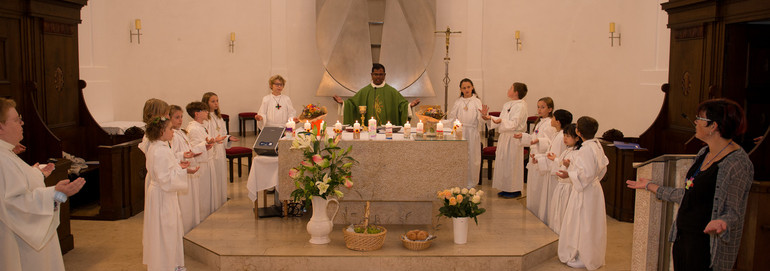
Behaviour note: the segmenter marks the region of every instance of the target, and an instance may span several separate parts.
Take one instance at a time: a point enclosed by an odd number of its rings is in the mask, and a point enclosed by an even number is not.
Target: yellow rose
[[[450,198],[449,199],[449,205],[452,206],[456,205],[457,203],[457,202],[456,198],[452,197]]]

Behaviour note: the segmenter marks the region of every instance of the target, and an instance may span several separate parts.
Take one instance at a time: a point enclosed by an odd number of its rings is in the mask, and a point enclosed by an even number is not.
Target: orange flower
[[[462,202],[463,200],[463,196],[461,195],[457,195],[457,202]]]
[[[456,205],[457,203],[457,202],[456,198],[452,197],[450,198],[449,199],[449,205],[452,206]]]

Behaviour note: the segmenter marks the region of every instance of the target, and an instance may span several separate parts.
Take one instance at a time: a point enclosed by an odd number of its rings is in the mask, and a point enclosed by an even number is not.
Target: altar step
[[[254,219],[251,203],[246,199],[233,199],[184,237],[185,255],[218,270],[436,270],[449,268],[455,270],[469,269],[476,270],[529,270],[556,256],[559,237],[516,200],[506,200],[493,198],[484,203],[487,213],[480,216],[478,226],[472,223],[469,228],[468,243],[463,245],[453,244],[452,223],[450,219],[441,218],[437,239],[429,249],[421,251],[410,251],[402,246],[399,236],[408,230],[415,229],[429,230],[430,225],[383,225],[389,230],[383,249],[369,252],[361,252],[350,250],[345,247],[342,231],[343,225],[336,225],[331,235],[331,243],[324,245],[313,245],[308,242],[309,236],[305,228],[308,218],[272,218]]]

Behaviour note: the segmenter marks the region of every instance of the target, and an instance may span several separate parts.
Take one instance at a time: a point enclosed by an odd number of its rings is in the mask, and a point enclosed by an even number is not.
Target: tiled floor
[[[142,246],[141,239],[143,218],[141,214],[131,218],[117,221],[96,221],[72,220],[72,232],[75,238],[75,249],[64,255],[65,266],[69,270],[145,270],[146,268],[142,263]],[[618,221],[608,217],[607,221],[608,241],[607,247],[606,264],[601,270],[630,270],[631,256],[632,224]],[[244,201],[246,197],[246,174],[229,185],[229,197],[235,201]],[[551,270],[574,270],[559,262],[558,257],[555,257],[532,269],[540,271]],[[186,255],[185,260],[188,270],[215,270]],[[507,205],[512,201],[491,196],[486,203],[492,206]],[[248,136],[237,145],[248,146],[255,140],[255,136]],[[490,192],[494,192],[486,178],[481,188]],[[522,198],[515,200],[523,204],[527,201]],[[248,172],[246,164],[244,159],[244,173]],[[251,217],[252,213],[242,214]]]

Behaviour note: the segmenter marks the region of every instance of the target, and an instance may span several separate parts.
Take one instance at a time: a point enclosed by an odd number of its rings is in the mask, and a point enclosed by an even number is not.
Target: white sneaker
[[[577,258],[575,258],[567,262],[567,265],[573,268],[585,268],[585,264],[579,259]]]

